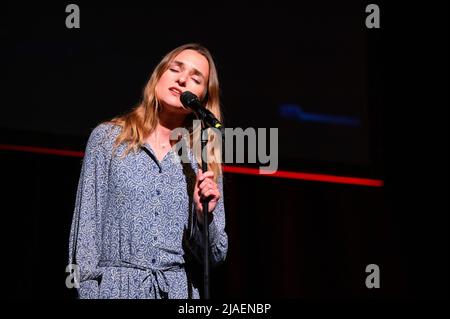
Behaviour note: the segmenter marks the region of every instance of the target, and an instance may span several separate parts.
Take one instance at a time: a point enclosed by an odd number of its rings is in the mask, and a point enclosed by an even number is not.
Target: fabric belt
[[[140,265],[135,264],[127,261],[115,261],[101,260],[98,265],[100,267],[120,267],[138,269],[146,272],[141,284],[148,288],[150,296],[156,299],[162,298],[163,299],[168,299],[168,294],[169,286],[167,278],[164,272],[171,271],[180,271],[184,269],[184,265],[176,265],[164,268],[152,268]]]

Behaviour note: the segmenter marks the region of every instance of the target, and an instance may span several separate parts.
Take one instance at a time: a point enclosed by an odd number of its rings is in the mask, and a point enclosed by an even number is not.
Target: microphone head
[[[191,92],[189,91],[184,91],[180,96],[180,100],[185,107],[187,107],[191,108],[195,107],[195,104],[199,102],[199,100],[197,96]]]

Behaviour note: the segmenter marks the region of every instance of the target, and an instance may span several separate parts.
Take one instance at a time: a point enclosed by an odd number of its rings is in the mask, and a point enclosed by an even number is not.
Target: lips
[[[181,90],[175,87],[170,87],[169,90],[170,91],[175,94],[180,95],[183,93]]]

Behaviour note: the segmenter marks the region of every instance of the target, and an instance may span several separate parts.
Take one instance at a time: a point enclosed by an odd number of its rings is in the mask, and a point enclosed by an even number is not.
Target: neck
[[[159,122],[157,126],[157,130],[159,126],[160,127],[164,129],[162,130],[168,130],[168,136],[170,135],[170,131],[176,128],[182,127],[185,120],[186,116],[185,114],[171,113],[164,109],[164,108],[160,111],[159,116]]]
[[[159,114],[159,120],[153,133],[154,137],[158,143],[170,143],[170,135],[173,129],[179,128],[183,125],[186,115],[182,114],[170,113],[163,109]]]

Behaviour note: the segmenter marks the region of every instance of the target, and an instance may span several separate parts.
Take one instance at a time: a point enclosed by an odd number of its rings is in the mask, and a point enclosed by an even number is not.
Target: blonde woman
[[[155,68],[145,88],[142,101],[128,113],[101,124],[92,131],[88,141],[79,180],[69,246],[69,263],[78,265],[80,286],[78,290],[79,298],[199,298],[199,283],[194,282],[188,267],[193,255],[200,259],[203,245],[201,234],[203,217],[201,199],[209,197],[210,262],[214,265],[223,262],[227,254],[228,240],[225,230],[225,214],[223,202],[221,166],[219,162],[208,163],[208,172],[203,173],[198,168],[198,154],[193,154],[192,141],[189,149],[189,162],[177,160],[179,155],[174,148],[176,141],[170,139],[171,130],[182,127],[192,132],[192,121],[194,117],[190,110],[183,107],[180,101],[180,93],[190,91],[198,96],[210,111],[220,120],[219,86],[217,73],[212,56],[205,47],[197,44],[188,44],[179,47],[168,53]]]

